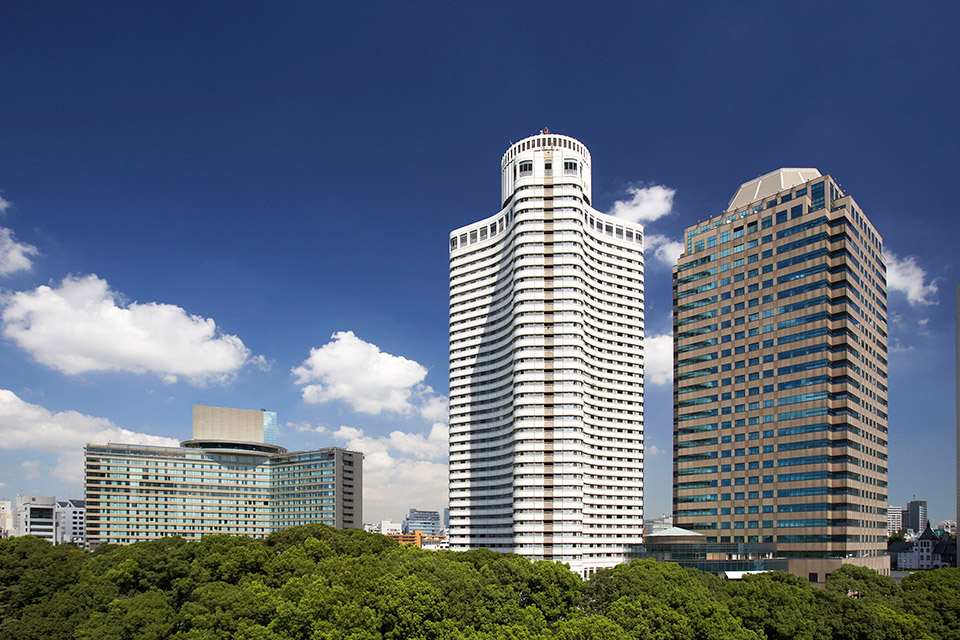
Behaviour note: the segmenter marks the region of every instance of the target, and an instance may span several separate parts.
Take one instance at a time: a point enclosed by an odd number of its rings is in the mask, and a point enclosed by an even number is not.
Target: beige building
[[[0,539],[14,535],[13,508],[11,501],[4,500],[0,500]]]
[[[292,453],[277,445],[276,413],[265,411],[254,411],[205,406],[193,406],[194,437],[175,448],[132,444],[88,444],[85,449],[85,483],[87,518],[87,544],[93,548],[102,543],[127,543],[174,535],[195,539],[211,533],[263,536],[280,529],[301,524],[324,523],[338,528],[361,527],[362,518],[362,453],[335,448]]]
[[[685,251],[674,270],[674,510],[676,526],[702,533],[708,542],[774,542],[780,555],[795,559],[790,568],[816,583],[842,562],[865,565],[886,572],[887,440],[887,358],[886,275],[882,240],[856,202],[831,178],[814,169],[781,169],[741,185],[724,213],[685,230]]]

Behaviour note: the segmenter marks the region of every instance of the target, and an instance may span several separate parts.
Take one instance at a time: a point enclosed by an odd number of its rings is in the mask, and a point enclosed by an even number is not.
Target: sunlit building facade
[[[335,448],[293,453],[277,445],[276,413],[194,405],[194,437],[175,448],[132,444],[88,444],[85,449],[85,484],[87,515],[87,546],[95,547],[103,543],[127,543],[173,535],[194,539],[213,533],[261,537],[280,529],[301,524],[322,523],[340,528],[359,527],[362,521],[362,453]]]
[[[86,512],[84,500],[74,499],[66,500],[57,500],[54,514],[55,522],[55,544],[72,544],[80,546],[85,546],[85,522]]]
[[[591,208],[591,155],[578,140],[544,131],[512,145],[501,159],[501,209],[494,215],[450,233],[450,471],[450,540],[452,549],[487,548],[537,559],[563,561],[582,575],[624,561],[625,546],[641,541],[643,494],[643,227]]]
[[[708,542],[775,542],[779,553],[790,558],[838,558],[886,571],[887,491],[887,343],[886,276],[882,239],[856,202],[831,178],[814,169],[781,169],[741,185],[724,213],[685,229],[685,251],[674,270],[674,512],[677,526],[703,533]],[[810,568],[810,580],[821,583],[826,566]]]
[[[32,535],[46,540],[52,544],[56,543],[55,536],[55,518],[56,498],[52,496],[17,495],[14,502],[14,508],[13,519],[15,536]]]

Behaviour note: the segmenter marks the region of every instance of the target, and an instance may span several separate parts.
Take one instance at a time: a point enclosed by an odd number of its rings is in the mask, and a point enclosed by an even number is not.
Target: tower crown
[[[780,168],[742,184],[728,203],[727,212],[755,201],[764,199],[779,192],[807,182],[816,178],[821,177],[821,173],[815,168]]]
[[[504,153],[501,164],[502,192],[501,200],[504,206],[509,202],[518,189],[528,185],[548,185],[555,181],[568,184],[572,182],[580,187],[588,204],[592,200],[591,183],[591,156],[586,147],[576,139],[568,136],[551,133],[545,129],[538,134],[524,139],[514,144]]]

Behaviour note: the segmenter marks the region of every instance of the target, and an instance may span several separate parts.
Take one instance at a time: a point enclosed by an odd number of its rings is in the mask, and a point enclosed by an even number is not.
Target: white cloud
[[[51,473],[57,478],[73,485],[78,485],[83,483],[84,477],[84,453],[82,449],[61,452],[58,456],[56,464]]]
[[[287,422],[284,427],[290,428],[298,432],[305,433],[315,433],[322,434],[326,432],[326,428],[322,425],[312,425],[309,423],[299,423]]]
[[[663,385],[672,383],[673,363],[673,338],[672,333],[644,337],[644,358],[645,384]]]
[[[667,452],[664,449],[652,444],[648,445],[645,445],[644,450],[645,454],[652,456],[661,455]]]
[[[238,336],[220,333],[213,319],[188,314],[183,308],[168,304],[135,302],[125,305],[104,279],[92,274],[84,277],[67,276],[58,287],[41,286],[32,291],[18,292],[6,299],[2,316],[3,334],[29,353],[39,362],[71,376],[91,371],[119,370],[138,373],[153,372],[169,383],[182,376],[198,385],[214,382],[226,382],[251,359],[251,353]]]
[[[890,353],[895,354],[905,353],[910,352],[915,350],[915,347],[911,345],[905,345],[899,339],[894,339],[890,344],[889,349]]]
[[[304,400],[308,403],[317,404],[333,400],[344,400],[357,411],[372,414],[388,411],[409,415],[418,411],[429,419],[436,419],[445,412],[446,398],[436,395],[430,387],[422,384],[428,370],[415,361],[381,351],[376,345],[363,341],[351,331],[333,333],[328,343],[318,348],[311,349],[309,357],[300,366],[293,369]]]
[[[0,215],[5,215],[6,211],[13,204],[6,200],[0,195]]]
[[[40,470],[40,460],[30,460],[22,462],[20,466],[26,480],[29,481],[35,480],[43,476]]]
[[[912,305],[932,305],[938,303],[937,297],[938,287],[935,280],[928,281],[925,269],[919,265],[916,257],[908,256],[901,258],[891,252],[887,254],[887,285],[889,291],[898,291],[906,295],[908,302]]]
[[[445,424],[434,424],[429,434],[394,431],[387,436],[378,438],[366,436],[363,430],[343,425],[332,434],[334,438],[343,441],[347,448],[363,452],[364,500],[364,520],[368,522],[390,518],[399,519],[408,508],[441,509],[447,505],[447,466],[446,462],[448,431]]]
[[[28,270],[33,266],[29,257],[38,253],[37,248],[31,245],[17,242],[12,231],[7,228],[0,228],[0,275],[5,276],[21,270]],[[0,208],[4,201],[0,197]]]
[[[627,192],[632,197],[628,200],[616,201],[611,212],[612,215],[634,222],[652,222],[671,213],[676,190],[662,185],[651,185],[646,187],[628,187]]]
[[[445,423],[448,421],[449,405],[448,397],[435,395],[431,387],[427,387],[424,394],[425,398],[419,409],[421,414],[424,418],[433,422],[441,422]]]
[[[59,453],[57,466],[53,470],[53,475],[69,482],[79,483],[83,476],[83,448],[85,444],[115,442],[167,446],[177,446],[178,442],[174,439],[135,432],[119,427],[106,419],[85,415],[74,411],[52,412],[41,406],[26,402],[10,390],[0,389],[0,449],[47,451]],[[21,463],[27,481],[38,478],[42,473],[39,460]]]
[[[39,405],[28,403],[9,390],[0,388],[0,449],[25,449],[51,451],[81,450],[86,443],[97,443],[116,442],[166,446],[177,446],[178,442],[174,439],[135,432],[119,427],[107,419],[85,415],[75,411],[66,411],[54,413]]]
[[[664,263],[671,267],[676,264],[679,257],[684,251],[684,246],[682,242],[672,240],[666,236],[648,233],[644,235],[644,247],[645,255],[649,256],[651,252],[654,257]]]

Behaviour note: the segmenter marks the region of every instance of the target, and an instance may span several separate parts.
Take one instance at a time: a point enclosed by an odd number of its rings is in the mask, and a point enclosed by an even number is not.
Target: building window
[[[533,169],[533,165],[532,161],[524,161],[519,163],[520,177],[532,175]]]

